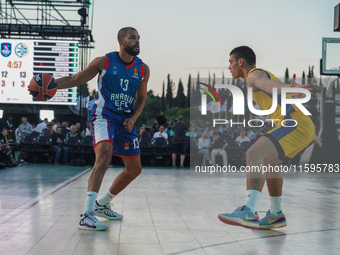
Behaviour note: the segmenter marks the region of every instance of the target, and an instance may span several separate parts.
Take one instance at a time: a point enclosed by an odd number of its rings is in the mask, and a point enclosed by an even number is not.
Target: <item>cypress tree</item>
[[[170,78],[170,74],[168,74],[167,79],[167,84],[166,101],[166,109],[170,109],[172,106],[173,102],[172,85],[172,80]]]
[[[191,74],[189,74],[188,82],[187,91],[187,95],[186,99],[187,97],[186,103],[186,107],[190,107],[190,103],[191,89]]]
[[[164,111],[165,111],[165,84],[163,80],[162,98],[161,96],[161,110]]]
[[[288,68],[287,66],[285,73],[285,78],[284,83],[289,84],[290,83],[289,80],[289,73]]]
[[[185,103],[186,99],[184,94],[184,90],[183,85],[181,79],[180,79],[178,84],[177,97],[176,95],[177,106],[181,108],[185,108],[186,102]]]

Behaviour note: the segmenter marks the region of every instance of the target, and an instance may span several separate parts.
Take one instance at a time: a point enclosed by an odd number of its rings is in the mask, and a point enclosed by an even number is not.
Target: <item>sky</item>
[[[147,89],[152,89],[155,93],[161,95],[163,80],[165,84],[169,73],[176,86],[181,78],[186,91],[189,73],[195,79],[199,71],[201,78],[215,73],[217,78],[221,78],[223,71],[226,78],[231,77],[228,69],[229,52],[234,48],[241,45],[246,45],[252,48],[257,56],[257,67],[265,68],[280,78],[284,77],[286,66],[291,77],[295,72],[297,77],[301,77],[303,71],[308,72],[308,66],[314,65],[315,75],[319,77],[319,62],[321,57],[322,37],[340,37],[340,32],[333,32],[334,7],[339,4],[340,0],[287,0],[283,1],[271,0],[241,0],[237,1],[223,0],[202,1],[192,0],[175,0],[169,1],[149,0],[141,1],[131,0],[97,1],[92,0],[93,22],[92,32],[95,40],[95,48],[91,50],[90,60],[112,51],[118,51],[117,31],[121,28],[127,26],[136,27],[141,37],[140,41],[141,51],[139,56],[150,68],[151,74]],[[88,84],[91,91],[97,86],[95,78]]]

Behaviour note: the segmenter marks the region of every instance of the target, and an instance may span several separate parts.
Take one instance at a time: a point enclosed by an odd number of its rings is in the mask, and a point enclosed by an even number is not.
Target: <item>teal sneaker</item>
[[[275,215],[271,214],[270,211],[271,210],[268,210],[265,217],[260,220],[259,223],[259,229],[267,230],[268,229],[277,228],[281,228],[287,226],[285,215],[281,211]]]
[[[120,214],[111,210],[111,204],[107,204],[107,205],[100,206],[96,200],[95,202],[95,206],[94,215],[100,217],[102,217],[111,220],[119,220],[123,219],[123,215]]]
[[[258,212],[253,213],[248,207],[244,205],[245,206],[239,207],[232,213],[229,213],[219,214],[218,217],[221,221],[227,224],[245,227],[246,228],[254,229],[258,229],[259,227],[259,217],[257,213]]]

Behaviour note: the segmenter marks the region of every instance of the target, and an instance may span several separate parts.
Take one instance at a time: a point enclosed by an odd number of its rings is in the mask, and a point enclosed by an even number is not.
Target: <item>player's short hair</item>
[[[178,119],[179,121],[183,121],[183,116],[179,116]]]
[[[117,37],[118,41],[123,39],[125,37],[128,30],[133,30],[137,31],[135,28],[131,27],[123,27],[125,28],[121,28],[118,33]]]
[[[256,56],[254,52],[250,47],[246,46],[241,46],[234,48],[230,53],[231,56],[233,53],[237,62],[240,58],[243,58],[249,66],[250,65],[255,65],[256,63]]]

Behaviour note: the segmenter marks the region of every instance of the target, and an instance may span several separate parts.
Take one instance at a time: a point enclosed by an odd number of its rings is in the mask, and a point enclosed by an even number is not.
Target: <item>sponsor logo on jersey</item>
[[[134,68],[134,73],[132,77],[135,78],[139,78],[138,71],[138,69],[136,68]]]
[[[117,72],[116,68],[117,70],[117,66],[115,63],[113,66],[114,72],[113,70],[113,75],[117,75],[118,70]]]
[[[7,57],[11,55],[12,49],[12,44],[10,43],[1,43],[1,55],[5,57]]]
[[[15,54],[20,58],[21,58],[27,55],[28,53],[28,48],[25,44],[21,43],[20,43],[16,45],[15,50]]]
[[[124,144],[124,148],[125,150],[129,150],[129,142],[125,142]]]

